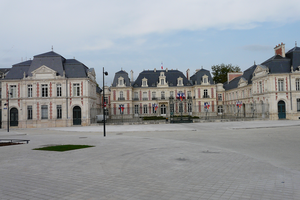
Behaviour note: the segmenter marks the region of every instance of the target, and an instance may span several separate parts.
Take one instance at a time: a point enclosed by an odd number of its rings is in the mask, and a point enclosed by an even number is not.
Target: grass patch
[[[69,145],[62,145],[50,146],[39,148],[32,149],[34,150],[38,150],[53,151],[60,151],[60,152],[73,150],[85,148],[93,147],[95,146],[83,145],[73,145],[67,144]]]

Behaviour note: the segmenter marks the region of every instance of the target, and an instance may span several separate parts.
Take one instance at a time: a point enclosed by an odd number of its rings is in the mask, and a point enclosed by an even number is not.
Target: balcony
[[[152,100],[157,100],[159,98],[156,97],[152,97]]]
[[[125,98],[126,97],[119,97],[118,100],[121,101],[123,100],[124,102]]]
[[[210,96],[208,95],[203,95],[203,98],[210,98]]]
[[[144,96],[143,100],[145,100],[143,101],[148,100],[147,96],[146,99]]]
[[[174,97],[172,96],[170,96],[169,99],[174,99]]]
[[[136,97],[132,99],[135,101],[138,101],[139,99],[140,98]]]
[[[192,99],[192,96],[188,96],[187,99]]]
[[[163,96],[162,95],[161,100],[165,100],[165,96]]]

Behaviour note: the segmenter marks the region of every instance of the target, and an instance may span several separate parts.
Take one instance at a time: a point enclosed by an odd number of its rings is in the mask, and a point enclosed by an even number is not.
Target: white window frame
[[[62,88],[61,84],[57,84],[56,86],[57,90],[57,97],[61,97],[62,95]]]
[[[80,96],[80,84],[78,83],[73,83],[73,96],[76,97]]]
[[[12,98],[16,98],[17,97],[16,92],[17,94],[17,86],[15,85],[10,85],[10,93],[11,93],[10,97]]]
[[[139,114],[139,105],[135,105],[135,107],[133,108],[135,108],[134,112],[135,114]]]
[[[296,91],[299,91],[300,89],[300,79],[298,77],[295,82],[296,86]]]
[[[46,105],[42,105],[41,108],[41,119],[48,119],[48,106]]]
[[[278,91],[284,91],[284,79],[278,79]]]
[[[62,106],[61,105],[57,105],[57,119],[62,119]]]
[[[41,93],[42,97],[48,97],[48,84],[41,84],[41,88],[42,92]]]
[[[30,85],[27,85],[27,93],[28,91],[27,96],[29,98],[33,97],[32,96],[32,84],[28,84]]]
[[[143,105],[143,114],[148,114],[148,107],[145,103],[145,105]]]

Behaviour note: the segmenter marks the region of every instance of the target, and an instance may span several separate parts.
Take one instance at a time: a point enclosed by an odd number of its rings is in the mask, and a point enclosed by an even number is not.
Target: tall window
[[[218,100],[221,101],[222,101],[222,94],[218,94]]]
[[[170,91],[170,97],[174,97],[174,91]]]
[[[300,89],[300,79],[298,77],[296,80],[296,90],[299,91]]]
[[[164,79],[161,79],[161,85],[164,85]]]
[[[119,85],[123,85],[123,79],[120,79],[119,81]]]
[[[138,100],[139,96],[138,98],[138,92],[134,92],[134,99],[137,100]]]
[[[188,112],[192,112],[192,103],[188,103]]]
[[[300,109],[300,99],[298,97],[297,102],[297,110],[299,113]]]
[[[148,113],[148,109],[147,105],[143,105],[143,113],[146,114]]]
[[[262,82],[259,82],[259,93],[262,93]]]
[[[166,114],[166,105],[162,104],[164,105],[161,105],[161,114]]]
[[[16,98],[17,97],[16,92],[16,85],[10,85],[10,90],[11,96],[10,97],[12,98]]]
[[[42,89],[42,97],[48,97],[48,85],[47,84],[43,84],[41,85]]]
[[[161,99],[165,99],[165,92],[163,90],[161,93]]]
[[[156,99],[156,92],[152,92],[152,99]]]
[[[80,96],[80,84],[79,83],[75,83],[74,85],[73,83],[73,96]]]
[[[242,90],[242,98],[246,97],[244,95],[244,90]]]
[[[208,93],[207,89],[204,89],[204,94],[203,98],[208,98]]]
[[[143,100],[148,100],[147,96],[147,92],[143,92]]]
[[[46,105],[42,105],[41,108],[41,114],[42,114],[41,118],[44,119],[48,119],[48,106]]]
[[[223,113],[223,106],[219,105],[218,108],[218,113]]]
[[[191,92],[192,91],[187,91],[187,97],[190,98],[192,97]]]
[[[32,106],[27,106],[27,118],[28,120],[32,119]]]
[[[278,82],[278,91],[284,91],[284,80],[283,79],[279,79]]]
[[[120,94],[120,99],[123,99],[124,95],[123,97],[123,91],[120,91],[119,96]]]
[[[61,97],[62,95],[62,89],[61,84],[57,84],[57,97]]]
[[[182,80],[180,78],[178,81],[178,85],[182,85]]]
[[[62,106],[61,105],[57,105],[57,119],[61,119],[62,117]]]
[[[135,105],[135,109],[134,113],[137,114],[139,114],[139,105]]]
[[[32,85],[27,85],[28,91],[28,97],[32,97]]]

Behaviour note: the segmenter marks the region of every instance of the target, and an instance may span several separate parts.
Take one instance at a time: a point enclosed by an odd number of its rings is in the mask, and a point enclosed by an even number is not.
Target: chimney
[[[228,74],[227,72],[227,77],[228,83],[235,78],[240,76],[243,75],[243,72],[229,72]]]
[[[275,51],[275,55],[281,55],[279,56],[285,57],[285,44],[282,43],[277,45],[276,46],[274,49]]]
[[[131,81],[135,81],[133,79],[133,70],[129,71],[131,72]]]
[[[187,69],[186,74],[187,79],[190,80],[190,69]]]

